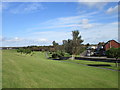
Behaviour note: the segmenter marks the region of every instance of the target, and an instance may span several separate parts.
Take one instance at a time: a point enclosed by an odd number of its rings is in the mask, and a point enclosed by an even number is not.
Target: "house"
[[[104,44],[106,43],[102,42],[99,42],[95,51],[95,54],[93,55],[100,56],[104,56],[105,54]]]
[[[88,46],[86,54],[86,56],[90,56],[94,55],[94,52],[97,47],[96,45],[91,45],[89,46]]]
[[[109,40],[109,41],[105,43],[103,42],[99,42],[98,45],[92,45],[88,46],[86,54],[86,56],[105,56],[105,52],[109,49],[113,47],[116,48],[120,48],[120,43],[116,42],[118,41],[113,40]]]
[[[120,43],[116,42],[118,41],[113,40],[109,40],[108,42],[104,44],[104,47],[105,51],[106,51],[111,48],[114,47],[115,48],[119,48],[120,47]]]
[[[103,42],[99,42],[97,48],[95,52],[95,55],[100,56],[105,56],[105,52],[109,49],[113,47],[115,48],[119,48],[120,47],[120,43],[116,42],[118,41],[113,40],[109,40],[109,41],[105,43]]]

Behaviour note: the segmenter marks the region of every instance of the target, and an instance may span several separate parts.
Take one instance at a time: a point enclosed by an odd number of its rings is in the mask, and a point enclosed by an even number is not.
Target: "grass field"
[[[117,71],[113,71],[96,68],[92,67],[84,66],[72,63],[63,62],[51,60],[49,60],[45,58],[45,54],[41,52],[33,52],[36,53],[32,56],[28,55],[22,55],[18,53],[14,50],[3,50],[2,62],[3,68],[2,82],[3,88],[117,88],[118,86],[118,73]]]
[[[81,60],[62,60],[65,61],[72,62],[81,64],[86,65],[92,64],[93,65],[111,65],[109,66],[99,66],[99,67],[104,68],[108,69],[107,68],[109,69],[118,70],[118,67],[116,67],[116,63],[109,62],[105,62],[95,61]],[[120,70],[120,69],[119,68],[119,70]]]

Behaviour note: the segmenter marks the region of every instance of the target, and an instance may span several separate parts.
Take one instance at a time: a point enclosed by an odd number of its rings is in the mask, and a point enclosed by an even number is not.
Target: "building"
[[[104,44],[106,43],[102,42],[99,42],[97,46],[97,50],[96,48],[95,53],[94,55],[99,56],[104,56],[105,55]]]
[[[86,56],[105,56],[106,51],[111,48],[113,47],[116,48],[120,48],[120,43],[116,42],[118,41],[112,40],[107,41],[109,42],[103,43],[105,42],[100,42],[96,45],[89,45],[86,52]]]
[[[94,55],[94,52],[97,47],[97,45],[91,45],[89,46],[88,46],[86,54],[86,56],[90,56]]]
[[[104,47],[105,51],[106,51],[111,48],[114,47],[115,48],[119,48],[120,47],[120,43],[116,42],[118,41],[113,40],[109,40],[108,42],[104,44]]]

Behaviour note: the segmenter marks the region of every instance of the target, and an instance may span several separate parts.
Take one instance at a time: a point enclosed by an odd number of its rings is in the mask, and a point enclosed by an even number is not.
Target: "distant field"
[[[33,52],[36,53],[32,56],[28,55],[22,55],[18,53],[14,50],[3,50],[3,57],[2,61],[3,65],[3,81],[2,79],[3,88],[117,88],[118,86],[118,73],[117,71],[113,71],[107,70],[91,67],[79,65],[77,64],[64,62],[49,60],[45,58],[45,54],[42,52]]]

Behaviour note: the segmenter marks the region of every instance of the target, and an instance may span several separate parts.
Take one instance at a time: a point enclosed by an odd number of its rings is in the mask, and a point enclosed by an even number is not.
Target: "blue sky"
[[[62,40],[66,40],[70,38],[72,38],[71,31],[75,30],[79,30],[83,40],[84,40],[84,44],[88,43],[92,44],[96,44],[100,42],[106,42],[109,40],[113,39],[118,41],[118,3],[116,2],[66,2],[6,2],[2,3],[2,31],[3,35],[1,36],[0,37],[0,41],[2,41],[4,47],[5,46],[17,46],[38,45],[51,45],[53,40],[54,40],[60,44],[62,43]]]

